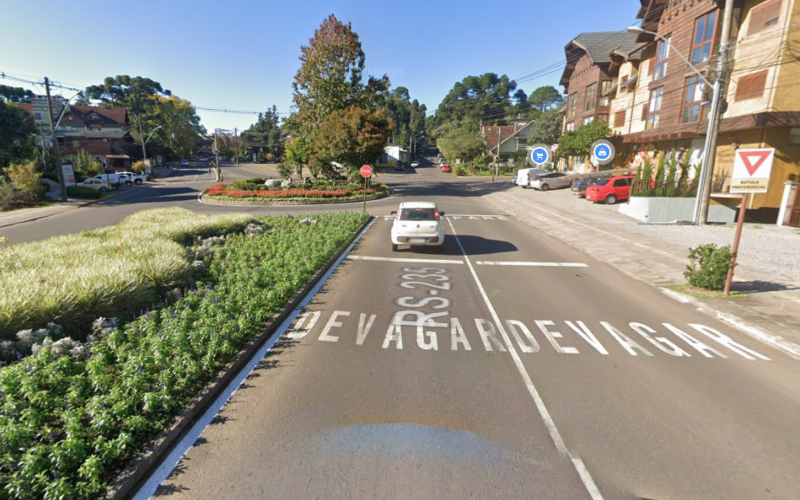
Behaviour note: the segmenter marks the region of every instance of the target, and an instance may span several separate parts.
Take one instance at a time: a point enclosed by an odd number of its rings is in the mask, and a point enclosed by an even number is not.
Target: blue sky
[[[634,23],[639,0],[578,0],[510,2],[463,1],[449,2],[408,0],[404,2],[317,0],[275,1],[137,0],[133,2],[100,0],[48,1],[7,1],[2,9],[4,21],[0,36],[0,71],[39,80],[45,75],[53,80],[81,88],[117,74],[150,77],[198,107],[259,111],[275,104],[281,113],[291,110],[291,82],[299,66],[300,45],[306,44],[324,18],[332,12],[342,21],[350,21],[361,39],[369,74],[388,74],[393,86],[406,86],[412,96],[434,109],[454,83],[469,75],[495,72],[515,79],[562,60],[564,45],[580,32],[620,30]],[[256,116],[197,110],[206,128],[248,128]],[[557,84],[561,68],[551,74],[519,84],[528,93],[540,85]],[[0,84],[17,85],[0,77]]]

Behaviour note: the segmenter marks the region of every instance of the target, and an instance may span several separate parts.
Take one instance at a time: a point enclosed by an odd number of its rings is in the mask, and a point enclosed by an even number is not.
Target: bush
[[[259,225],[268,231],[253,236],[237,235],[226,239],[224,249],[211,261],[209,282],[193,289],[176,289],[162,307],[142,314],[134,321],[118,328],[113,321],[98,321],[86,343],[72,341],[42,342],[36,354],[0,370],[0,448],[0,497],[26,499],[59,498],[94,498],[102,494],[107,484],[163,429],[171,425],[175,415],[245,346],[369,216],[360,213],[314,214],[315,224],[304,226],[300,218],[274,217],[263,219]]]
[[[144,174],[146,171],[146,167],[143,161],[137,161],[133,163],[131,167],[133,171],[140,174]]]
[[[83,186],[67,186],[66,189],[68,197],[82,199],[99,199],[104,195],[100,191],[95,189]]]
[[[278,164],[278,169],[279,173],[282,178],[291,178],[295,171],[294,166],[282,163]]]
[[[462,165],[458,164],[453,167],[453,174],[456,176],[462,176],[467,175],[467,171]]]
[[[718,247],[714,244],[701,245],[690,250],[689,256],[690,262],[684,274],[689,284],[692,286],[709,290],[723,290],[727,277],[731,262],[731,250],[730,246]]]
[[[39,201],[39,197],[27,191],[24,191],[17,189],[1,177],[0,178],[0,210],[7,211],[36,205]]]
[[[39,178],[43,175],[38,171],[39,167],[36,161],[32,161],[27,163],[11,165],[7,170],[7,174],[13,186],[17,189],[31,194],[36,199],[41,199],[42,187],[39,182]]]
[[[260,182],[254,182],[253,183],[254,179],[237,179],[232,182],[231,187],[237,190],[255,190],[262,189],[265,188],[264,181]]]

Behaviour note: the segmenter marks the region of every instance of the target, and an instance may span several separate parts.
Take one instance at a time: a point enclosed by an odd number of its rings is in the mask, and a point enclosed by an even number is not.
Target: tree
[[[263,150],[269,153],[278,152],[283,146],[283,137],[279,121],[279,117],[277,107],[273,106],[263,113],[259,113],[257,122],[244,132],[241,137],[243,141],[247,146],[255,151]]]
[[[568,131],[561,135],[558,141],[558,149],[559,155],[563,157],[572,156],[584,156],[590,154],[590,149],[593,143],[610,135],[610,130],[604,122],[600,121],[595,121],[581,126],[576,131]]]
[[[563,101],[563,96],[554,86],[542,86],[533,91],[527,100],[531,107],[541,113],[545,113],[547,111],[556,109]]]
[[[436,143],[438,148],[444,156],[446,158],[452,161],[459,159],[463,162],[470,162],[485,153],[486,146],[479,134],[480,133],[462,130],[463,131],[451,131],[442,137],[438,138]]]
[[[34,120],[30,115],[10,102],[0,102],[0,168],[5,167],[12,163],[23,162],[33,157],[35,153],[35,141],[36,129]]]
[[[560,136],[563,124],[563,112],[559,112],[555,110],[548,110],[541,114],[535,121],[531,127],[527,141],[527,145],[542,144],[551,145],[557,143]]]
[[[353,31],[350,23],[345,24],[338,20],[334,15],[330,15],[315,32],[308,46],[302,46],[300,60],[302,64],[293,81],[293,101],[297,109],[297,121],[302,131],[307,133],[317,129],[325,118],[331,113],[353,107],[371,108],[384,103],[389,84],[387,75],[377,79],[371,76],[364,78],[365,57],[358,35]]]
[[[351,174],[355,174],[362,164],[371,162],[380,157],[384,150],[389,134],[394,127],[394,122],[385,109],[381,108],[370,110],[355,107],[347,109],[335,111],[327,115],[321,124],[312,144],[311,162],[339,162],[346,166]]]
[[[147,121],[150,125],[149,129],[159,125],[163,127],[156,133],[163,134],[158,137],[165,137],[159,143],[163,142],[163,146],[167,146],[176,158],[186,158],[191,155],[195,148],[199,137],[207,132],[200,123],[200,119],[193,105],[188,101],[173,95],[166,98],[155,94],[147,111]]]
[[[294,165],[299,165],[301,169],[300,173],[302,178],[302,166],[309,165],[311,153],[311,145],[305,137],[296,137],[285,144],[285,148],[284,161],[289,164]]]
[[[4,97],[12,102],[21,103],[30,103],[32,98],[37,96],[32,91],[19,87],[13,87],[4,85],[0,85],[0,96]]]

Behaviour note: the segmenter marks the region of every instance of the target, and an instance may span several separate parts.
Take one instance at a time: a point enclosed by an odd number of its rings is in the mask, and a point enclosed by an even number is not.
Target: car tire
[[[137,185],[140,185],[144,182],[140,179],[137,179],[133,182]]]
[[[131,186],[132,184],[132,182],[130,181],[126,181],[125,184],[125,186]]]
[[[547,184],[543,184],[540,186],[540,190],[544,192],[548,191],[549,189],[549,185]]]
[[[617,198],[614,194],[607,196],[605,199],[605,203],[608,205],[612,205],[616,203],[617,199]]]
[[[105,187],[100,187],[99,190],[100,192],[104,192],[109,190]]]
[[[392,244],[392,250],[393,252],[397,252],[398,251],[398,247],[400,247],[396,244]]]

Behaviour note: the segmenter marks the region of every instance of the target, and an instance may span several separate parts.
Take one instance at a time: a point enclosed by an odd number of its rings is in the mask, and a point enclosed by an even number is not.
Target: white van
[[[548,171],[544,169],[538,168],[525,168],[518,171],[514,179],[515,184],[524,188],[528,188],[531,181],[535,179],[537,175],[540,175],[548,173]]]
[[[112,184],[122,183],[119,175],[114,173],[109,174],[100,174],[95,176],[94,179],[97,179],[107,183]]]

